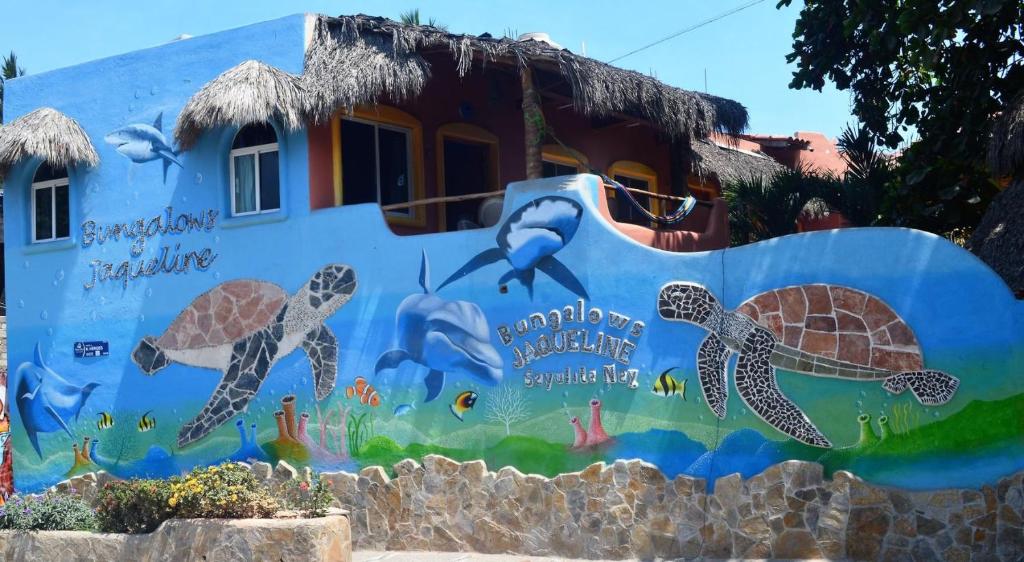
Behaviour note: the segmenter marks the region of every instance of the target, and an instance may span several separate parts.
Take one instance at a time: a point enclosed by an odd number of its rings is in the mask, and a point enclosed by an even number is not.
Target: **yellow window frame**
[[[608,168],[607,175],[613,179],[616,175],[623,176],[648,182],[648,191],[655,193],[660,193],[658,189],[658,176],[656,171],[652,168],[644,164],[638,162],[626,160],[620,160],[611,164]],[[650,197],[650,213],[657,215],[661,215],[662,200],[654,197]],[[616,198],[616,190],[611,190],[611,194],[612,198]]]
[[[589,160],[583,153],[571,148],[566,149],[557,144],[547,144],[542,147],[542,161],[574,167],[578,173],[587,173],[589,170]]]
[[[333,161],[333,177],[335,206],[341,206],[343,202],[343,174],[341,126],[341,119],[350,117],[359,120],[406,129],[410,131],[411,171],[413,183],[411,194],[411,200],[425,199],[425,178],[423,156],[423,131],[421,122],[409,113],[390,106],[378,105],[356,107],[350,112],[339,111],[332,117],[331,126]],[[384,213],[386,220],[390,223],[421,227],[426,226],[426,212],[422,206],[411,207],[408,217]]]
[[[495,191],[501,189],[500,178],[500,152],[499,137],[477,125],[459,122],[443,124],[436,129],[435,140],[437,191],[439,196],[444,197],[446,193],[445,188],[445,155],[444,142],[446,138],[487,145],[489,151],[488,158],[488,184],[484,192]],[[439,204],[438,209],[438,226],[443,232],[446,228],[447,221],[445,204]]]

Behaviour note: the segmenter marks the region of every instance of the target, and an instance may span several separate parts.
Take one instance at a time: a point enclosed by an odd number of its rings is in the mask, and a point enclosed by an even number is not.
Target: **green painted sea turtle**
[[[257,392],[276,362],[301,346],[308,356],[312,367],[317,400],[322,400],[334,389],[337,372],[338,340],[324,322],[351,298],[357,286],[355,271],[346,265],[331,264],[322,268],[291,298],[281,287],[268,282],[253,280],[235,280],[223,283],[202,294],[186,307],[159,338],[145,336],[132,352],[132,359],[143,372],[150,375],[173,362],[191,366],[215,369],[223,373],[222,380],[200,413],[180,429],[177,444],[182,447],[203,437],[243,410]]]
[[[939,371],[925,369],[921,350],[914,332],[889,306],[876,297],[852,288],[823,284],[814,284],[771,290],[752,297],[731,312],[725,311],[717,299],[703,286],[685,282],[671,282],[661,289],[658,301],[659,314],[666,320],[688,322],[710,331],[697,350],[697,366],[701,388],[710,409],[720,418],[725,418],[728,393],[726,366],[731,353],[738,353],[734,379],[739,396],[758,415],[775,428],[806,444],[831,448],[831,443],[779,389],[775,375],[776,368],[814,376],[866,381],[882,380],[885,390],[898,394],[909,388],[918,401],[927,405],[943,404],[951,399],[960,384],[958,379]]]

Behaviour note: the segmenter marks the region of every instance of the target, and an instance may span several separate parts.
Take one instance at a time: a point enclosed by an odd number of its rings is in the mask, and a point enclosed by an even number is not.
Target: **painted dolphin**
[[[17,383],[16,400],[22,423],[36,452],[42,458],[38,442],[38,434],[64,430],[72,439],[77,440],[67,421],[73,418],[77,421],[80,410],[98,383],[90,383],[80,387],[69,382],[45,365],[39,343],[36,343],[34,354],[34,361],[22,363],[16,371]]]
[[[443,390],[446,373],[462,372],[487,385],[497,385],[502,379],[502,359],[490,342],[488,323],[481,309],[476,304],[465,301],[447,301],[430,291],[428,258],[423,251],[419,282],[424,293],[410,295],[401,302],[396,313],[396,329],[399,347],[383,353],[377,360],[375,373],[396,368],[406,360],[425,366],[431,370],[424,380],[427,388],[425,403],[434,400]]]
[[[584,287],[568,268],[554,257],[574,236],[582,218],[582,207],[575,201],[561,196],[545,196],[534,200],[521,207],[508,218],[496,236],[498,246],[479,253],[442,283],[438,290],[480,268],[503,259],[509,262],[513,268],[499,279],[499,284],[503,285],[514,278],[519,280],[533,298],[533,283],[536,270],[540,270],[567,289],[583,298],[589,298]]]
[[[162,112],[156,119],[152,125],[140,124],[130,124],[107,134],[104,138],[105,142],[115,146],[118,153],[122,154],[135,163],[143,163],[162,158],[164,182],[166,180],[167,170],[172,163],[182,167],[181,163],[176,159],[177,153],[168,144],[167,140],[162,131]]]

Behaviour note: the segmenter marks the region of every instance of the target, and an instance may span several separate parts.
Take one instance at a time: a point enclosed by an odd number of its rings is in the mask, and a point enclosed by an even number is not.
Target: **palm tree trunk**
[[[526,179],[537,179],[542,177],[542,146],[544,138],[545,123],[539,97],[534,87],[532,71],[529,67],[524,65],[521,70],[521,81],[523,98],[522,107],[524,122],[526,173]]]

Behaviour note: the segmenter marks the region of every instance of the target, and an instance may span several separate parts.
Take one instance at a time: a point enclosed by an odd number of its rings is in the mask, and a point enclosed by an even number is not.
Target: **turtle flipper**
[[[959,386],[959,380],[940,371],[932,370],[904,372],[888,377],[883,384],[884,389],[894,394],[899,394],[909,387],[917,400],[923,405],[940,405],[949,401],[956,392]]]
[[[204,437],[239,413],[243,412],[250,400],[256,395],[272,366],[278,350],[279,339],[270,328],[257,332],[238,342],[233,347],[231,360],[222,379],[206,404],[198,415],[182,427],[178,436],[178,446],[183,447]]]
[[[337,338],[325,324],[320,324],[308,333],[303,341],[302,346],[308,357],[313,370],[313,375],[317,400],[323,400],[334,390],[337,373],[338,349]]]
[[[697,357],[698,376],[702,392],[710,408],[720,420],[725,418],[728,398],[728,387],[726,365],[731,353],[725,344],[716,334],[710,332],[698,348]]]
[[[812,446],[830,448],[832,444],[794,403],[782,393],[777,383],[775,369],[770,363],[770,358],[776,342],[775,338],[768,330],[758,327],[749,334],[744,347],[750,350],[739,355],[734,378],[738,393],[743,400],[756,414],[773,427],[799,441]]]

